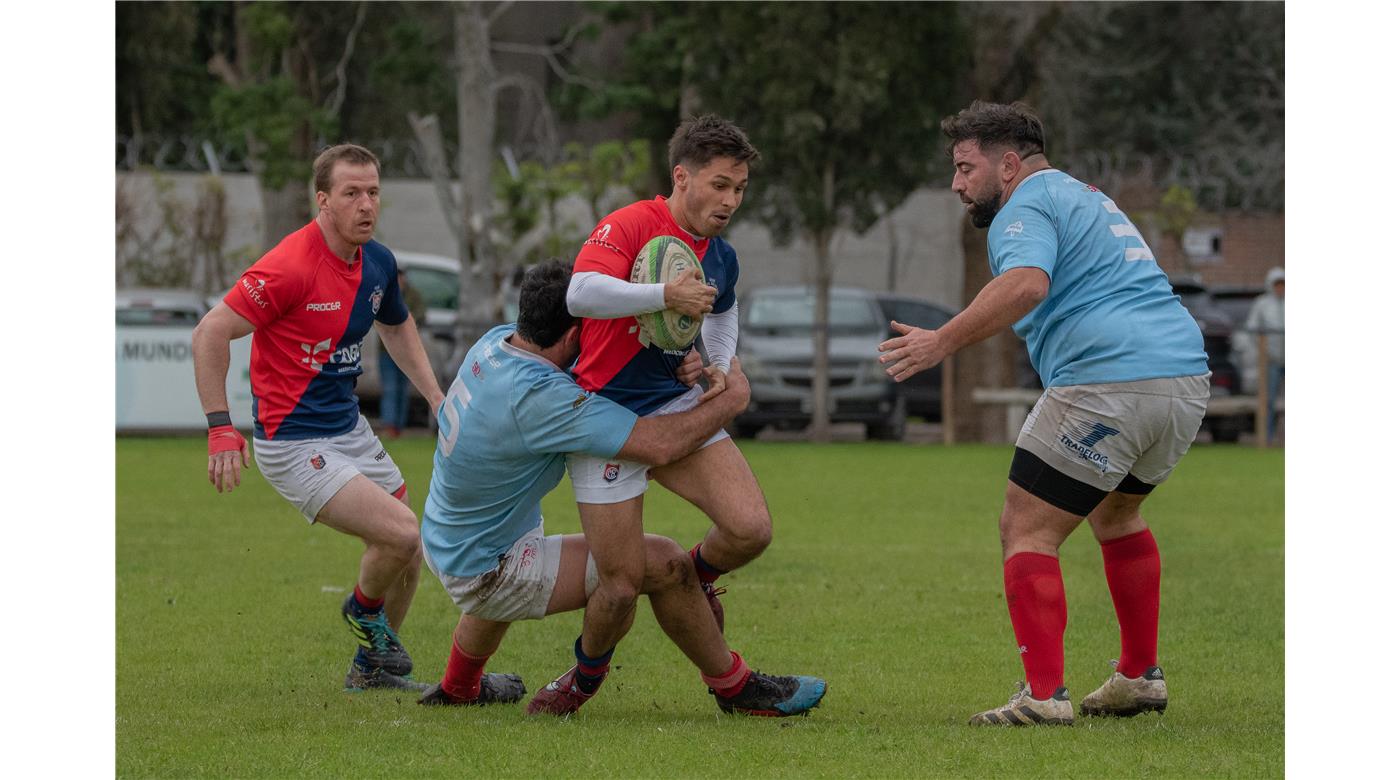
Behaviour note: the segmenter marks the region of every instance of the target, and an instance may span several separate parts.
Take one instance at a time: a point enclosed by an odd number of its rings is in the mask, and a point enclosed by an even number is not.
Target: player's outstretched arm
[[[410,314],[402,323],[391,325],[376,321],[375,325],[383,346],[395,362],[429,403],[432,416],[436,417],[444,396],[422,344],[414,319]]]
[[[209,420],[209,445],[208,478],[219,492],[231,491],[241,483],[240,461],[243,468],[252,464],[246,439],[231,425],[226,389],[226,383],[230,360],[230,342],[254,332],[254,325],[220,301],[196,326],[192,339],[192,351],[197,392],[204,412]]]
[[[878,348],[883,355],[879,358],[888,375],[901,382],[924,370],[930,369],[961,348],[981,341],[1012,325],[1027,314],[1047,296],[1050,279],[1042,269],[1031,267],[1018,267],[1005,272],[988,283],[969,306],[941,328],[934,330],[926,330],[892,321],[891,326],[899,335],[880,344]]]
[[[639,419],[617,457],[656,466],[672,463],[692,453],[748,406],[750,392],[749,385],[736,356],[731,362],[729,371],[724,375],[723,388],[706,402],[686,412]]]

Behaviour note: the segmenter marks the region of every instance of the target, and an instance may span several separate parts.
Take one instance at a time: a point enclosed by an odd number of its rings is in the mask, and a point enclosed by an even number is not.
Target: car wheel
[[[905,398],[901,396],[896,401],[895,406],[886,420],[880,423],[872,423],[867,425],[867,436],[871,439],[885,441],[902,441],[905,435],[907,423],[907,411]]]

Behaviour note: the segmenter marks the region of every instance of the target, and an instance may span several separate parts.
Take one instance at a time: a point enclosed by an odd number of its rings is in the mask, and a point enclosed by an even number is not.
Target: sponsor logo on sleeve
[[[607,223],[598,228],[584,243],[586,245],[594,245],[601,246],[619,253],[624,254],[620,248],[610,242],[610,235],[612,228],[611,224]]]
[[[250,299],[260,308],[266,308],[268,303],[263,293],[266,284],[265,280],[245,276],[241,279],[241,283]]]
[[[1019,220],[1005,227],[1004,234],[1007,235],[1019,235],[1023,232],[1024,228],[1022,221]]]

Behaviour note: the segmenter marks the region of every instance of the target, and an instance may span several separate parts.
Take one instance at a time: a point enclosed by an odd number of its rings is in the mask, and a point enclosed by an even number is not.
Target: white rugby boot
[[[1017,688],[1006,705],[973,715],[969,721],[969,725],[1001,725],[1014,726],[1045,725],[1073,725],[1073,709],[1067,690],[1064,686],[1059,687],[1049,699],[1039,700],[1032,697],[1030,687],[1023,682],[1017,682]]]
[[[1147,668],[1141,677],[1128,678],[1115,670],[1104,684],[1081,700],[1080,714],[1087,717],[1100,716],[1130,717],[1148,711],[1162,712],[1166,709],[1168,698],[1163,672],[1159,666],[1152,666]],[[1116,668],[1117,660],[1112,662]]]

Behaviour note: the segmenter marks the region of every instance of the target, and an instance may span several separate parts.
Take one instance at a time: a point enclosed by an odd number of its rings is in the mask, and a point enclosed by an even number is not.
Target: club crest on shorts
[[[478,361],[474,361],[472,364],[471,369],[472,374],[479,379],[481,376],[481,370],[480,365]]]
[[[603,474],[604,480],[610,483],[616,481],[620,473],[620,464],[608,463],[605,467]]]
[[[316,470],[320,470],[324,468],[326,464],[324,457],[320,454],[316,454],[311,457],[309,461],[310,465]]]

